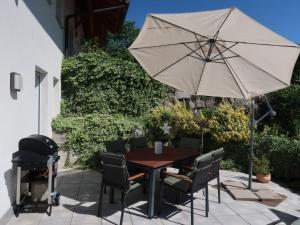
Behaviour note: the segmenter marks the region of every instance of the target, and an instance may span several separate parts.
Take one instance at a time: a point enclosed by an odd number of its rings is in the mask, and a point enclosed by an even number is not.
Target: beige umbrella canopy
[[[247,99],[288,87],[290,83],[293,69],[300,52],[299,46],[275,33],[249,17],[236,8],[220,10],[177,14],[151,14],[147,17],[144,25],[138,37],[129,49],[132,54],[148,73],[153,78],[161,82],[193,95],[203,95]],[[251,135],[249,165],[249,186],[251,190],[254,142],[254,125],[269,115],[276,115],[268,102],[269,111],[259,119],[254,119],[254,99],[251,105],[251,119],[250,123]]]
[[[294,66],[299,54],[300,50],[298,45],[280,36],[249,17],[236,8],[211,11],[175,14],[151,14],[147,16],[145,23],[138,37],[129,49],[132,54],[148,73],[153,78],[161,82],[193,95],[200,95],[239,98],[246,99],[284,88],[289,86]]]

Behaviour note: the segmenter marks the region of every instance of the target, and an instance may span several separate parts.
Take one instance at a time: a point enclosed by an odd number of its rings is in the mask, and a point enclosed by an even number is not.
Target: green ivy
[[[116,114],[120,114],[132,116],[139,116],[153,107],[161,103],[167,96],[168,88],[160,83],[150,78],[138,63],[114,57],[111,56],[102,50],[96,48],[92,48],[75,56],[67,58],[63,61],[62,72],[62,91],[65,107],[64,113],[71,115],[81,115],[93,113]]]
[[[93,166],[93,158],[100,152],[104,151],[105,147],[104,145],[105,141],[115,140],[119,138],[126,139],[133,133],[134,129],[138,128],[142,129],[142,125],[137,121],[131,118],[119,115],[95,114],[91,114],[80,117],[66,117],[60,116],[55,119],[52,124],[54,130],[59,133],[65,133],[67,141],[65,144],[66,147],[71,150],[73,154],[77,157],[79,164]]]

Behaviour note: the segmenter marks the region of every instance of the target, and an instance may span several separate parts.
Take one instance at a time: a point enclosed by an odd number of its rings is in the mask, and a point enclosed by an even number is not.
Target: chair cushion
[[[182,137],[179,142],[179,148],[190,149],[195,150],[199,150],[200,152],[201,148],[201,139],[193,138]]]
[[[106,150],[107,152],[114,153],[124,154],[126,151],[126,149],[125,144],[123,140],[118,139],[118,140],[111,141],[105,142]]]
[[[211,164],[213,159],[212,157],[213,157],[211,153],[207,153],[205,154],[204,154],[200,156],[197,157],[194,162],[194,168],[202,168],[207,166]]]
[[[144,137],[140,137],[138,138],[130,138],[129,140],[129,144],[131,149],[143,149],[147,148],[147,139]]]
[[[140,187],[144,184],[143,179],[140,179],[136,181],[130,181],[130,183],[129,192],[134,190]]]
[[[211,152],[209,153],[211,153],[213,157],[213,161],[220,160],[223,158],[224,154],[225,153],[223,148],[222,148],[215,150]]]
[[[184,180],[179,179],[175,177],[170,176],[166,176],[164,180],[164,184],[165,184],[180,191],[184,192],[188,192],[190,189],[191,185],[192,184]],[[190,177],[182,175],[181,176],[188,178]]]

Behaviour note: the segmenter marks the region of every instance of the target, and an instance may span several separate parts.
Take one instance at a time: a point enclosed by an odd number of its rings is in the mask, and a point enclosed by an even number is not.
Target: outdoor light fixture
[[[17,73],[13,72],[11,73],[10,74],[10,87],[11,91],[17,92],[22,90],[23,86],[23,80],[21,75]]]

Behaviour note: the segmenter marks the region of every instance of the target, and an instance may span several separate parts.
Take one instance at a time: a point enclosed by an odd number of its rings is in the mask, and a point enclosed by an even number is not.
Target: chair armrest
[[[164,173],[166,175],[174,177],[178,179],[184,180],[185,181],[190,183],[194,182],[192,180],[184,176],[179,175],[164,171],[161,172]]]
[[[140,178],[146,175],[144,174],[146,173],[138,173],[138,174],[131,176],[129,178],[128,177],[129,181],[132,181]]]
[[[193,167],[189,165],[183,165],[182,168],[185,169],[189,170],[193,170]]]

